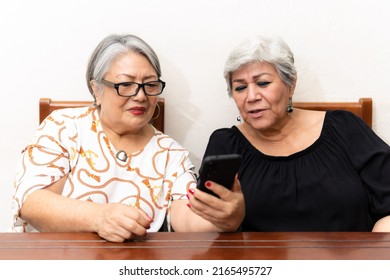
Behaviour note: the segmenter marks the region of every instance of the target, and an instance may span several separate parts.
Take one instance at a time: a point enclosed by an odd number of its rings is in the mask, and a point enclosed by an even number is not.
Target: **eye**
[[[125,83],[120,83],[120,86],[126,88],[130,88],[135,86],[137,84],[130,82],[123,82]]]
[[[256,84],[260,87],[264,87],[268,86],[271,82],[263,81],[259,81],[261,82],[256,82]]]
[[[241,85],[236,87],[235,86],[234,91],[238,92],[242,92],[246,90],[247,86],[245,85]]]
[[[155,88],[159,86],[159,83],[157,82],[149,82],[151,83],[146,83],[145,86],[151,89]]]

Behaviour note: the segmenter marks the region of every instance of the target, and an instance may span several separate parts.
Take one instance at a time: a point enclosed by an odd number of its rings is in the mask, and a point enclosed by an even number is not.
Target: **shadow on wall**
[[[299,101],[306,102],[327,101],[327,94],[323,90],[320,81],[315,73],[317,71],[313,71],[309,68],[309,64],[304,57],[300,56],[296,56],[295,58],[296,64],[295,62],[297,73],[297,83],[295,91],[293,98],[294,101]],[[335,102],[336,100],[331,99]],[[315,89],[315,92],[312,90]],[[329,99],[329,93],[328,96]]]
[[[187,79],[180,70],[165,57],[160,55],[161,64],[163,69],[162,79],[166,81],[167,85],[162,95],[165,99],[165,133],[173,138],[181,144],[185,143],[189,133],[197,121],[200,114],[200,110],[195,104],[191,103],[191,95],[189,83]],[[197,157],[193,154],[191,154],[191,159],[195,159]]]

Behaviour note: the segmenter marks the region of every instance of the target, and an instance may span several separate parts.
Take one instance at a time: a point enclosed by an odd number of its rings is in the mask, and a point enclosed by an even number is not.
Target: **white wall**
[[[2,2],[0,10],[0,75],[1,89],[0,116],[1,126],[0,149],[0,231],[7,231],[11,218],[11,200],[15,168],[21,150],[31,137],[38,124],[38,99],[43,96],[59,100],[86,100],[90,98],[84,79],[86,64],[90,54],[99,41],[110,33],[132,33],[140,36],[150,43],[160,57],[163,69],[163,78],[168,84],[163,96],[166,98],[166,132],[191,150],[192,160],[198,167],[210,134],[216,128],[230,126],[236,123],[237,112],[232,100],[227,97],[222,72],[224,61],[231,49],[247,36],[255,34],[275,34],[284,38],[295,54],[299,80],[294,98],[298,101],[357,101],[359,97],[371,96],[374,101],[374,130],[390,144],[390,133],[387,122],[390,118],[390,35],[390,4],[385,0],[358,1],[336,0],[315,1],[309,0],[226,0],[222,1],[200,0],[187,1],[177,0],[115,0],[107,1],[97,0],[77,1],[10,0]]]

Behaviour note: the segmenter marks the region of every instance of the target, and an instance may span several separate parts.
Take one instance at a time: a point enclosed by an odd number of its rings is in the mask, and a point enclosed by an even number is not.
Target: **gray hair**
[[[96,101],[96,98],[90,84],[91,80],[101,81],[107,72],[112,62],[119,57],[129,52],[133,52],[144,55],[149,61],[151,63],[157,74],[159,79],[161,76],[161,69],[159,59],[154,51],[147,43],[137,36],[127,34],[123,35],[112,34],[103,39],[98,45],[91,56],[87,67],[86,76],[87,85],[90,92]]]
[[[273,65],[283,82],[290,86],[294,86],[297,77],[297,73],[294,64],[294,56],[289,47],[282,39],[276,37],[274,38],[269,38],[260,36],[256,36],[248,39],[233,49],[225,62],[224,71],[224,77],[226,81],[229,96],[232,96],[231,87],[231,74],[244,66],[253,62],[265,62]]]

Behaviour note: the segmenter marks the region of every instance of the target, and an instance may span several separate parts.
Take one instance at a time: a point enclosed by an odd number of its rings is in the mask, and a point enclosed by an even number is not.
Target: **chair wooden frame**
[[[293,102],[293,107],[310,110],[318,110],[322,111],[331,110],[346,110],[354,113],[361,118],[367,123],[369,127],[372,127],[372,98],[360,98],[358,102]]]
[[[367,98],[360,98],[358,102],[294,102],[293,107],[310,110],[319,110],[323,111],[330,110],[346,110],[354,113],[361,118],[367,123],[369,127],[372,127],[372,98],[365,97]],[[39,103],[39,113],[40,115],[39,120],[40,124],[52,111],[59,109],[74,107],[78,107],[91,106],[93,102],[89,101],[54,101],[49,98],[40,98]],[[151,123],[160,131],[164,132],[164,122],[165,102],[164,98],[158,98],[158,102],[160,110],[157,118],[152,119]]]
[[[80,107],[90,106],[94,105],[92,101],[55,101],[50,98],[40,98],[39,103],[39,123],[41,123],[49,114],[55,110],[67,108]],[[154,127],[164,133],[164,122],[165,102],[164,98],[158,97],[158,108],[156,107],[155,115],[158,115],[152,118],[151,123]]]

